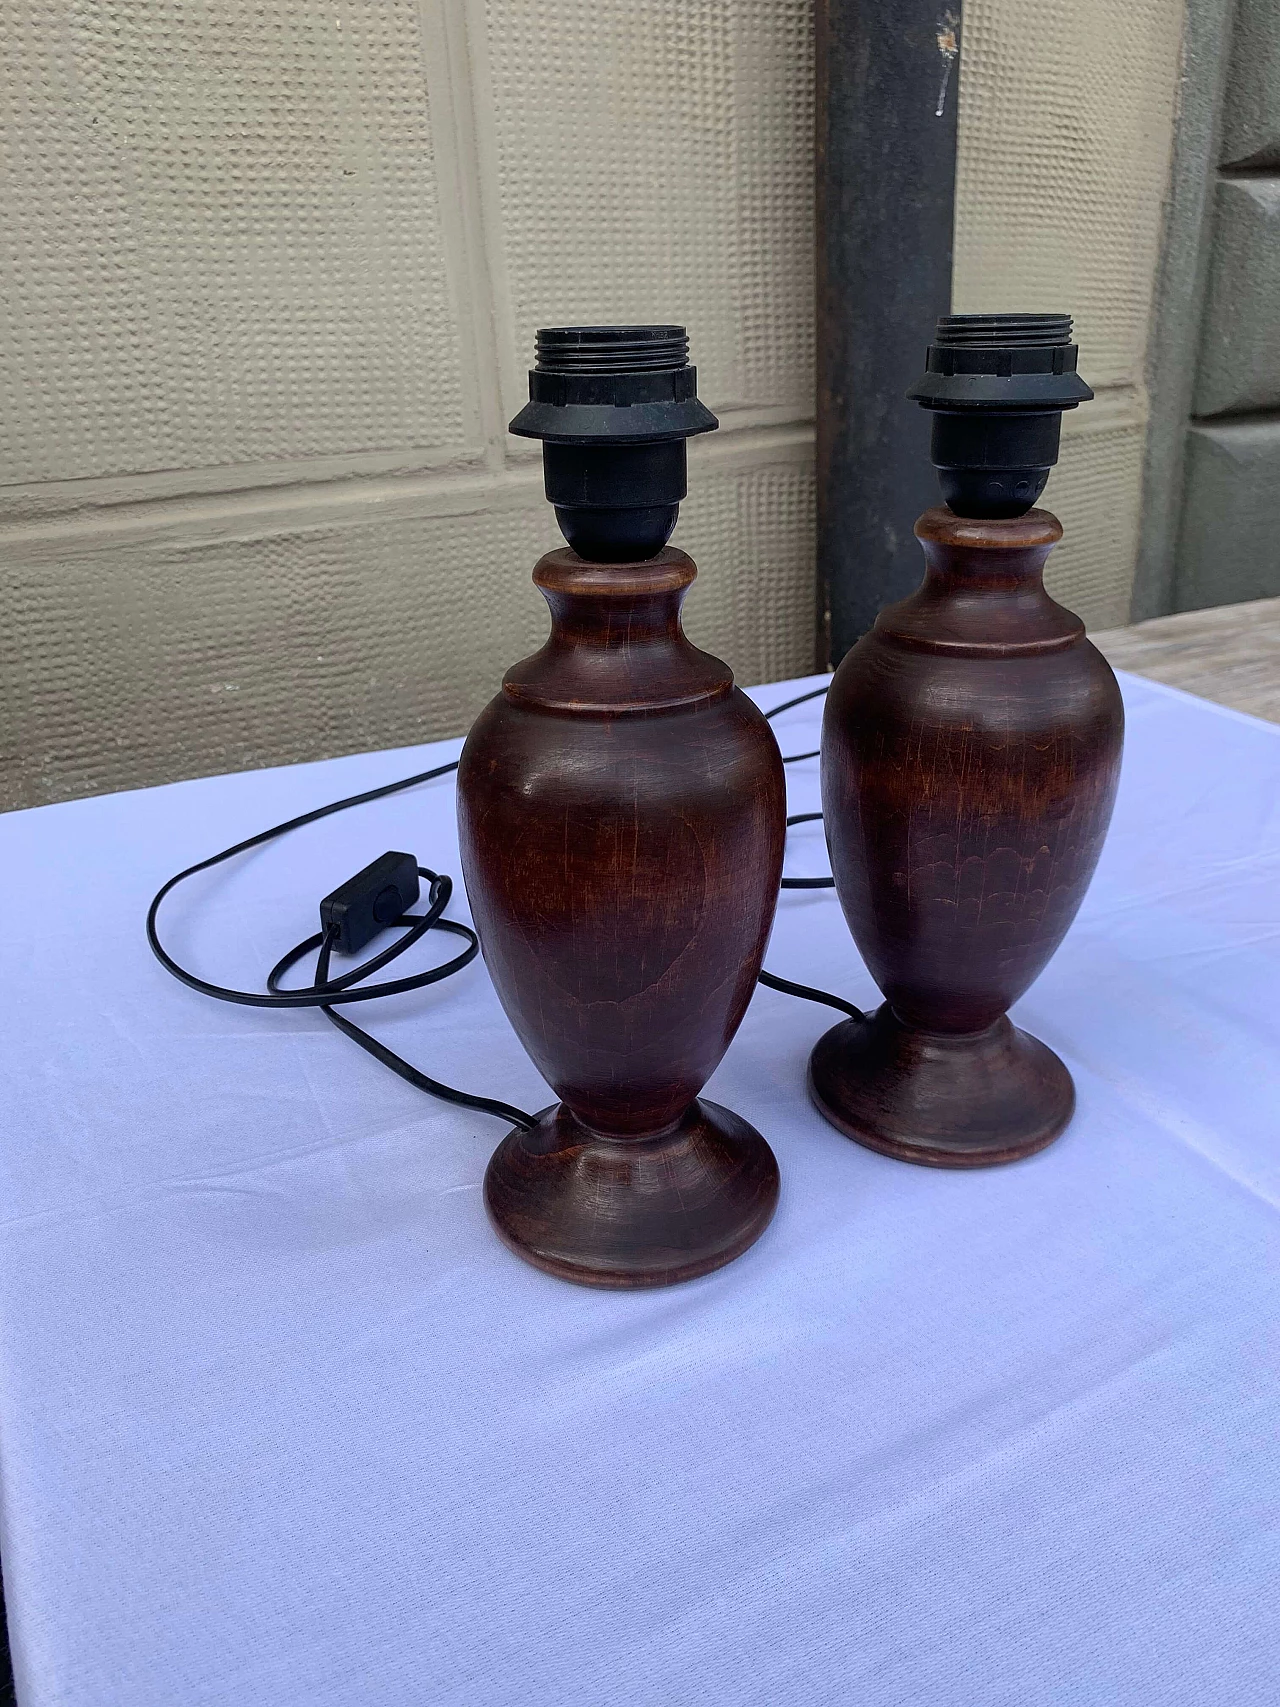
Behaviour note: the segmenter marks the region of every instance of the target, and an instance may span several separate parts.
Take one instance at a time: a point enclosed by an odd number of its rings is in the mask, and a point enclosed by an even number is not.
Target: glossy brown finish
[[[515,1128],[493,1155],[485,1179],[486,1201],[500,1235],[520,1255],[559,1277],[605,1287],[658,1286],[691,1279],[723,1266],[751,1245],[772,1219],[778,1193],[778,1165],[767,1143],[750,1125],[719,1105],[698,1098],[668,1132],[655,1137],[615,1137],[591,1132],[562,1103],[544,1111],[532,1133]]]
[[[1064,1129],[1075,1107],[1074,1087],[1066,1067],[1049,1048],[1003,1017],[978,1034],[931,1033],[903,1025],[887,1002],[864,1020],[847,1020],[821,1037],[810,1060],[810,1091],[821,1112],[846,1135],[898,1159],[926,1165],[963,1168],[993,1165],[1022,1158],[1046,1146]]]
[[[887,1002],[876,1015],[835,1027],[813,1051],[809,1086],[820,1111],[851,1138],[899,1158],[941,1166],[964,1167],[1014,1160],[1048,1144],[1070,1119],[1075,1097],[1066,1068],[1052,1052],[1004,1018],[1054,953],[1085,895],[1108,827],[1119,771],[1124,713],[1114,675],[1077,618],[1050,599],[1041,582],[1044,562],[1062,527],[1044,510],[1009,521],[964,520],[941,506],[926,512],[915,526],[926,556],[926,578],[916,594],[885,611],[835,672],[825,714],[822,765],[823,808],[836,887],[854,938]]]
[[[707,1272],[740,1254],[768,1224],[778,1192],[777,1166],[764,1140],[736,1116],[694,1100],[723,1055],[749,1004],[775,910],[783,853],[785,790],[777,744],[761,713],[736,689],[727,666],[693,647],[680,629],[679,608],[696,571],[686,554],[669,547],[649,562],[597,566],[562,548],[542,558],[533,576],[552,607],[552,633],[541,651],[513,668],[467,738],[459,773],[459,823],[464,875],[487,966],[511,1024],[564,1106],[545,1112],[534,1132],[513,1131],[495,1154],[486,1177],[486,1204],[503,1238],[525,1258],[566,1278],[601,1286],[655,1286]]]

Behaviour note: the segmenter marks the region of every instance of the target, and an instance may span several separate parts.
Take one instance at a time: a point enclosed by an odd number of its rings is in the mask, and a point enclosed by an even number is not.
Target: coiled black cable
[[[826,694],[829,688],[823,686],[800,695],[777,706],[765,713],[766,718],[770,720],[791,709]],[[830,876],[817,878],[782,878],[781,883],[782,888],[799,889],[817,889],[834,887],[834,879]],[[822,813],[817,812],[790,815],[786,821],[788,829],[804,822],[821,821]],[[809,752],[784,757],[784,764],[796,763],[821,756],[819,748]]]
[[[250,1006],[279,1009],[314,1007],[349,1038],[408,1082],[441,1100],[497,1116],[530,1130],[535,1123],[534,1116],[511,1105],[451,1087],[426,1075],[335,1010],[337,1005],[369,1000],[426,987],[463,970],[479,953],[478,937],[469,925],[442,917],[454,890],[451,877],[419,867],[419,875],[428,880],[428,906],[425,915],[404,914],[394,923],[408,927],[405,935],[352,970],[332,979],[328,976],[332,943],[327,932],[311,936],[287,952],[268,975],[268,993],[237,990],[201,979],[174,960],[160,941],[157,922],[160,905],[178,884],[241,853],[341,811],[381,799],[457,771],[457,760],[309,811],[254,835],[174,875],[160,888],[149,906],[146,923],[148,943],[163,967],[187,986],[214,999]],[[434,928],[463,938],[468,946],[449,960],[422,973],[357,989],[350,987],[391,963]],[[282,990],[281,979],[307,953],[319,950],[315,978],[310,986],[297,990]]]
[[[418,867],[428,886],[426,914],[402,914],[391,927],[406,927],[403,937],[337,978],[329,975],[335,932],[318,932],[291,948],[268,973],[266,993],[219,986],[187,970],[168,953],[158,936],[158,912],[167,895],[187,879],[286,834],[353,807],[368,804],[457,771],[456,760],[306,812],[245,839],[171,876],[152,898],[146,918],[147,941],[159,962],[171,975],[200,994],[226,1002],[272,1009],[318,1008],[325,1018],[365,1051],[415,1087],[440,1100],[494,1116],[529,1130],[536,1124],[534,1115],[503,1102],[451,1087],[422,1072],[336,1010],[340,1006],[424,988],[460,972],[478,956],[479,944],[475,931],[467,924],[442,917],[454,890],[451,877]],[[356,988],[363,980],[390,964],[433,929],[463,938],[467,946],[449,960],[422,973]],[[758,981],[775,991],[828,1005],[859,1019],[862,1012],[839,997],[761,971]],[[282,979],[300,960],[313,951],[317,956],[314,981],[301,989],[284,989]],[[825,685],[798,696],[764,713],[768,720],[828,692]],[[833,878],[782,878],[783,888],[810,889],[833,887]],[[787,826],[820,819],[820,812],[789,816]],[[786,764],[819,756],[817,750],[784,758]]]
[[[862,1020],[865,1016],[863,1011],[848,1001],[831,993],[780,977],[762,969],[758,976],[759,983],[778,992],[834,1008],[852,1018]],[[813,878],[781,878],[781,888],[814,890],[834,887],[834,877],[829,876]],[[791,699],[765,713],[766,718],[771,719],[796,706],[825,695],[829,689],[824,686]],[[789,815],[786,821],[788,829],[804,822],[822,821],[821,811]],[[811,752],[787,756],[783,763],[793,763],[820,756],[820,748]]]
[[[501,1118],[528,1130],[537,1123],[534,1116],[502,1101],[478,1096],[446,1085],[413,1066],[341,1014],[331,1002],[319,1002],[320,1011],[336,1027],[383,1064],[417,1088],[438,1099]],[[469,964],[479,950],[475,932],[459,922],[431,916],[430,910],[427,916],[403,915],[394,923],[413,926],[408,935],[378,958],[384,964],[386,954],[397,955],[433,925],[470,938],[470,947],[450,961],[417,978],[401,981],[410,988],[441,980]],[[318,949],[314,990],[340,988],[368,970],[370,965],[329,981],[330,960],[335,934],[332,930],[312,936],[288,952],[268,974],[268,989],[277,992],[284,974],[307,953]],[[444,884],[442,904],[446,904],[452,889],[451,881],[420,867],[419,874],[431,880],[433,896],[437,884]]]

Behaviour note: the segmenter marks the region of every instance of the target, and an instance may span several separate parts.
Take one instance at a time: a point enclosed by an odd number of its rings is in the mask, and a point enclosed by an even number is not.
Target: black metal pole
[[[817,444],[820,607],[827,615],[832,664],[869,628],[880,608],[911,591],[921,578],[921,556],[911,530],[920,511],[937,501],[927,420],[904,403],[937,319],[950,309],[961,0],[817,0],[817,322],[818,358]]]

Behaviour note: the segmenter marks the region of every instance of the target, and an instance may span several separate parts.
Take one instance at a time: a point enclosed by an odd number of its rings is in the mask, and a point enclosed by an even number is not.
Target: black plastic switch
[[[412,853],[386,852],[320,902],[321,930],[335,933],[334,950],[342,955],[354,955],[418,901],[420,890],[417,859]]]

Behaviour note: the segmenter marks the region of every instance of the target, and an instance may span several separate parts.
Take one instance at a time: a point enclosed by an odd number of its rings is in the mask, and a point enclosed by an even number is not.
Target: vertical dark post
[[[880,608],[912,591],[921,577],[920,548],[912,532],[917,515],[933,501],[934,479],[928,452],[928,426],[920,411],[902,407],[934,324],[950,308],[961,0],[817,0],[817,116],[818,558],[821,607],[829,613],[830,659],[834,664],[870,626]]]

